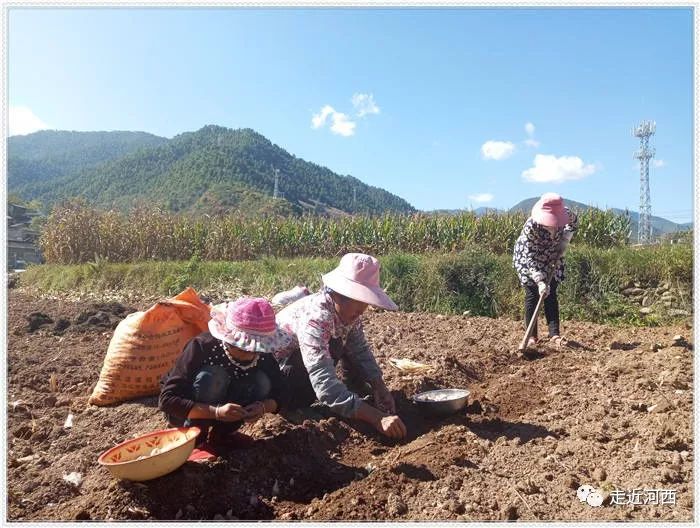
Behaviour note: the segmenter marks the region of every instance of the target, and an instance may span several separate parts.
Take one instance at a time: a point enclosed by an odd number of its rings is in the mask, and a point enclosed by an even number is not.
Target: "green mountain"
[[[88,202],[97,206],[127,209],[140,202],[154,203],[175,211],[214,214],[236,208],[256,209],[258,204],[263,212],[300,212],[304,210],[329,214],[403,212],[413,212],[414,208],[406,201],[382,189],[370,186],[351,176],[340,176],[325,168],[294,156],[251,129],[231,129],[209,125],[195,132],[184,133],[153,146],[136,150],[96,166],[83,168],[53,180],[52,184],[37,184],[19,189],[9,188],[26,198],[37,198],[48,204],[73,196],[83,196]],[[276,170],[279,171],[278,193],[282,199],[271,202]]]
[[[94,168],[107,161],[117,159],[143,148],[147,148],[163,144],[167,139],[143,132],[84,132],[62,131],[41,131],[27,135],[8,137],[8,189],[28,199],[36,198],[55,186],[63,177],[85,170]]]
[[[692,229],[692,223],[688,224],[678,224],[663,218],[651,215],[652,235],[656,237],[665,234]],[[610,210],[619,215],[629,215],[631,223],[631,241],[637,238],[639,219],[639,212],[627,211],[616,208],[610,208]],[[511,208],[509,212],[521,211],[529,214],[534,204],[538,201],[539,197],[534,197],[523,200]],[[588,205],[572,200],[565,198],[565,205],[575,211],[583,211],[597,207]]]

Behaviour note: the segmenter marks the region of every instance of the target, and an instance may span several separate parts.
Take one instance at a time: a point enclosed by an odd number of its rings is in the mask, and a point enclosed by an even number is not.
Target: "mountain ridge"
[[[101,207],[127,209],[138,202],[148,201],[175,212],[191,212],[203,209],[203,196],[213,188],[225,191],[226,186],[259,194],[261,201],[272,199],[275,182],[275,170],[279,170],[279,193],[289,205],[289,210],[298,213],[310,208],[317,213],[331,212],[378,214],[389,212],[412,213],[416,209],[405,200],[381,188],[369,185],[352,176],[337,174],[327,168],[294,156],[251,128],[231,129],[214,125],[208,125],[196,131],[182,133],[157,145],[133,149],[125,154],[107,159],[98,165],[88,164],[71,173],[50,174],[48,178],[35,180],[22,186],[10,185],[8,190],[22,195],[23,199],[38,199],[49,205],[73,196],[83,196],[89,203]],[[9,157],[25,162],[9,144]],[[10,178],[13,184],[18,180],[13,173]]]

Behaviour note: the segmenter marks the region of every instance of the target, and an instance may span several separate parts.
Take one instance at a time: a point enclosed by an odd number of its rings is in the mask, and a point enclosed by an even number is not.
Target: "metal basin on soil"
[[[461,410],[466,406],[470,391],[462,389],[440,389],[420,393],[413,396],[412,399],[422,412],[429,415],[442,416],[452,414]]]

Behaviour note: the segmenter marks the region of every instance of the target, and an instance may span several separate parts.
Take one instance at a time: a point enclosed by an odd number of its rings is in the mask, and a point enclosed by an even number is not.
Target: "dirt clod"
[[[500,513],[500,519],[505,520],[513,521],[518,519],[519,517],[518,509],[516,505],[509,505],[503,509]]]
[[[607,478],[607,473],[604,468],[597,467],[593,472],[592,476],[595,481],[599,483],[604,482]]]
[[[44,313],[38,312],[34,312],[27,315],[28,325],[28,330],[30,333],[35,331],[42,326],[50,324],[54,322],[52,318]]]
[[[396,495],[392,493],[388,496],[386,505],[387,513],[391,516],[399,516],[405,514],[408,510],[406,504]]]

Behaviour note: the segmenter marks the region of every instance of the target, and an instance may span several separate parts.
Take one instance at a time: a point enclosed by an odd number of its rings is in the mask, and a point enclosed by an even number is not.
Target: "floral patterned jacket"
[[[539,281],[546,281],[551,268],[556,267],[552,279],[561,284],[565,277],[564,257],[560,252],[576,230],[578,225],[578,219],[576,214],[568,208],[564,208],[570,219],[564,227],[558,229],[553,237],[545,227],[537,223],[530,217],[525,224],[514,246],[513,263],[522,284],[532,286]]]
[[[277,324],[293,337],[291,346],[276,352],[275,357],[281,362],[298,349],[301,353],[303,362],[309,374],[310,380],[319,400],[343,416],[353,416],[362,399],[350,390],[337,378],[335,365],[329,349],[330,339],[340,338],[349,352],[350,360],[354,362],[367,381],[381,378],[382,374],[364,334],[361,319],[349,325],[344,325],[337,314],[332,299],[324,290],[295,301],[277,314]]]

